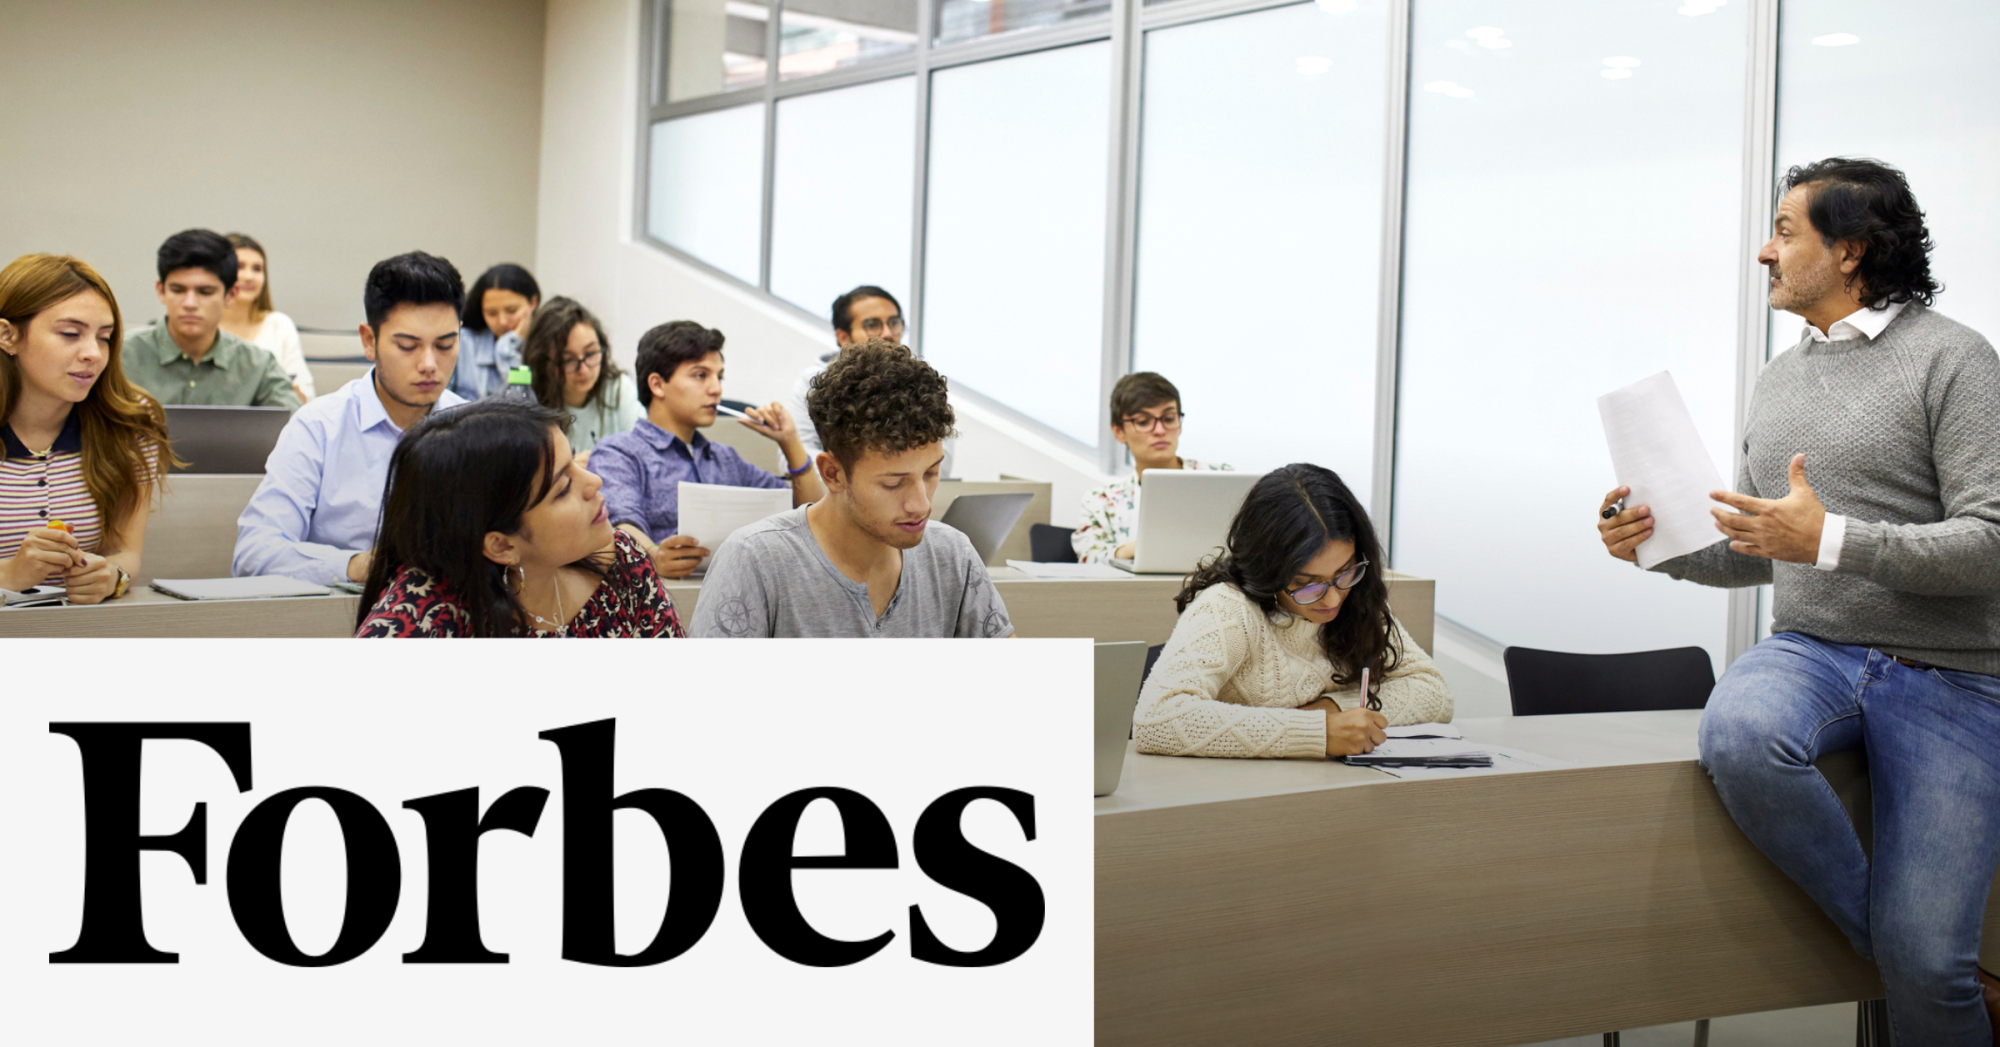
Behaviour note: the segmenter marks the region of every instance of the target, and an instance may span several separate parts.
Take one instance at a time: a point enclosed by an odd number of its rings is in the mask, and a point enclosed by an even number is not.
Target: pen
[[[1369,682],[1370,670],[1364,666],[1361,677],[1360,690],[1361,688],[1361,708],[1366,709],[1370,707]]]
[[[749,416],[743,412],[724,405],[717,405],[716,409],[719,413],[727,415],[738,419],[751,420]]]
[[[1624,510],[1624,499],[1621,498],[1616,500],[1602,511],[1601,516],[1604,519],[1611,519]]]

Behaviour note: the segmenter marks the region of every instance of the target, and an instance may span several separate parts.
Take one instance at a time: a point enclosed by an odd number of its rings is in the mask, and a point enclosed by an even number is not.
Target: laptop
[[[292,412],[290,408],[181,405],[168,405],[164,408],[170,444],[175,455],[189,464],[175,472],[218,474],[264,474],[267,460]]]
[[[965,534],[972,543],[982,562],[990,562],[1018,521],[1033,496],[1029,493],[1001,493],[997,494],[967,494],[956,497],[943,514],[941,522]]]
[[[1263,474],[1246,472],[1148,469],[1141,478],[1138,518],[1132,533],[1137,555],[1132,559],[1112,560],[1112,566],[1138,574],[1160,573],[1182,575],[1193,571],[1201,559],[1220,550],[1225,545],[1229,527],[1248,492]]]
[[[1095,796],[1110,795],[1118,786],[1130,736],[1134,711],[1143,678],[1148,647],[1144,642],[1095,643],[1094,706],[1094,734]]]

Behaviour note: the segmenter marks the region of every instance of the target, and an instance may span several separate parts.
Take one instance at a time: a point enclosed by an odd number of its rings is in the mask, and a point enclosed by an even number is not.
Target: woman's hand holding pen
[[[1600,507],[1600,517],[1597,525],[1602,540],[1610,554],[1616,558],[1630,562],[1637,562],[1636,547],[1652,536],[1653,523],[1648,506],[1624,507],[1621,500],[1630,494],[1629,487],[1621,486],[1607,493]]]
[[[1322,699],[1327,702],[1326,753],[1331,757],[1368,753],[1385,740],[1387,721],[1382,713],[1362,707],[1342,712],[1330,700]]]

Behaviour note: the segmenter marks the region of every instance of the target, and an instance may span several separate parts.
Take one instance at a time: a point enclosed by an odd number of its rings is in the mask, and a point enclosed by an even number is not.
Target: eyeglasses
[[[865,333],[872,335],[879,335],[886,329],[890,331],[901,332],[905,328],[905,323],[902,317],[896,316],[884,320],[880,318],[868,318],[861,321],[860,326]]]
[[[1357,585],[1365,576],[1369,561],[1364,559],[1351,566],[1335,577],[1331,583],[1315,582],[1293,589],[1283,591],[1300,605],[1314,604],[1323,598],[1329,588],[1345,592]]]
[[[588,367],[596,364],[601,358],[602,350],[595,350],[584,354],[581,358],[564,355],[561,359],[562,368],[566,371],[579,372]]]
[[[1157,416],[1142,414],[1127,416],[1122,419],[1124,424],[1140,431],[1151,431],[1157,426],[1163,426],[1165,431],[1171,432],[1179,430],[1185,416],[1184,412],[1170,411]]]

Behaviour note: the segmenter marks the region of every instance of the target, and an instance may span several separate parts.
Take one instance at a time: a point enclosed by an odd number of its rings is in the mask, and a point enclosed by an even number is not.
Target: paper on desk
[[[1433,722],[1408,725],[1387,727],[1383,730],[1388,738],[1429,738],[1462,739],[1463,735],[1459,728],[1450,724]]]
[[[1573,763],[1513,748],[1482,743],[1478,748],[1492,757],[1493,763],[1491,767],[1421,767],[1415,766],[1373,767],[1376,771],[1403,779],[1428,779],[1511,773],[1571,767]]]
[[[1618,485],[1631,488],[1625,504],[1650,506],[1655,532],[1635,549],[1639,566],[1649,569],[1661,562],[1701,549],[1726,538],[1715,526],[1708,491],[1726,489],[1670,373],[1664,371],[1597,398]]]
[[[304,582],[285,576],[251,576],[213,579],[155,579],[151,584],[156,591],[185,600],[227,600],[329,595],[328,586]]]
[[[1418,737],[1390,737],[1368,753],[1354,758],[1359,760],[1382,759],[1446,759],[1461,756],[1486,755],[1487,747],[1458,738]]]
[[[681,481],[678,485],[678,533],[692,536],[712,552],[738,529],[792,508],[792,494],[788,488],[772,489],[703,484]]]
[[[1129,573],[1103,564],[1061,563],[1047,563],[1013,559],[1007,559],[1006,565],[1019,571],[1031,578],[1055,579],[1116,578],[1130,577]]]

